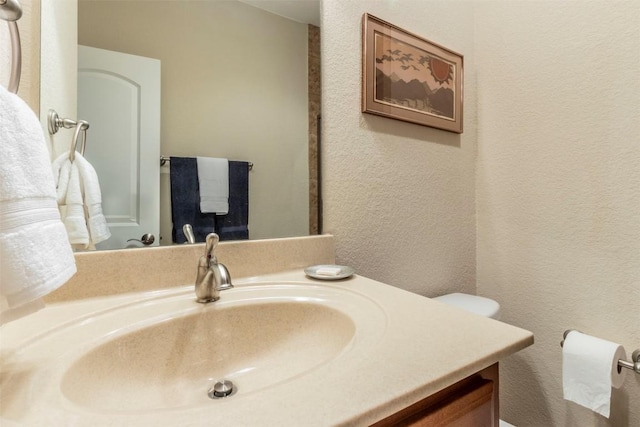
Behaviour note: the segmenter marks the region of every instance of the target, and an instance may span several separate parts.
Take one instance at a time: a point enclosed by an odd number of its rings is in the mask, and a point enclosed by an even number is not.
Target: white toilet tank
[[[434,299],[479,315],[499,320],[500,316],[500,307],[499,303],[491,299],[479,296],[462,293],[453,293],[433,298]]]

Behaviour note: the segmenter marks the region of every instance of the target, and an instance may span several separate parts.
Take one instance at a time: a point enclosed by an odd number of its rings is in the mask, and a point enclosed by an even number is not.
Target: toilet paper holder
[[[619,359],[618,362],[618,373],[623,368],[629,369],[635,371],[635,373],[640,374],[640,349],[636,349],[632,354],[632,361],[630,362],[625,360]],[[581,332],[573,329],[568,329],[563,334],[563,339],[560,344],[562,347],[566,338],[569,333],[573,331]]]

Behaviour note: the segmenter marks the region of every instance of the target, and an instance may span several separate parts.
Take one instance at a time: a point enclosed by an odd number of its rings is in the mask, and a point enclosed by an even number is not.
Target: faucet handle
[[[205,253],[205,257],[210,258],[214,257],[213,256],[213,252],[219,242],[219,236],[215,233],[210,233],[206,236]]]
[[[187,245],[188,244],[194,244],[195,242],[195,236],[193,232],[193,229],[191,225],[187,223],[183,225],[183,232],[185,236]]]

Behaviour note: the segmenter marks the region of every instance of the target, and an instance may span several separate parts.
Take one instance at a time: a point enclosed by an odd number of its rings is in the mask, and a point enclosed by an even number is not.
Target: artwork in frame
[[[363,51],[362,112],[374,114],[458,133],[463,133],[463,56],[444,47],[413,34],[368,14],[363,14]]]

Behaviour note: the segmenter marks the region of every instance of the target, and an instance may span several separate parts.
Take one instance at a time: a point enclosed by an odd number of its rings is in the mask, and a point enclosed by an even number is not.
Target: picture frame
[[[364,13],[362,23],[363,48],[362,53],[362,112],[373,114],[457,133],[463,133],[463,56],[447,48],[404,30],[369,14]]]

